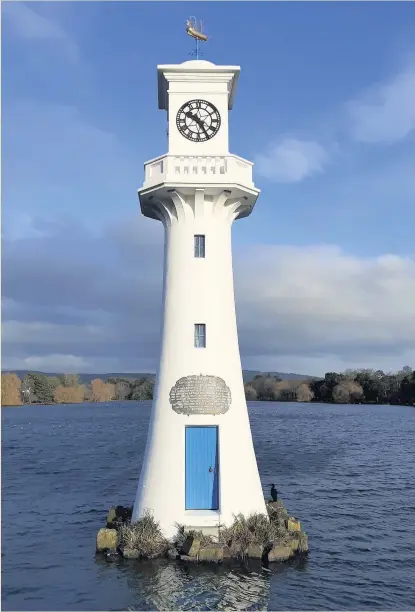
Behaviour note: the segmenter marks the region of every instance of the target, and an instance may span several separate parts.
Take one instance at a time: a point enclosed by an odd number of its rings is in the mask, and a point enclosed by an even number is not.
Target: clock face
[[[182,105],[177,114],[176,121],[177,127],[180,133],[186,138],[195,142],[203,142],[209,140],[215,136],[220,128],[221,120],[219,112],[214,105],[204,100],[192,100]]]

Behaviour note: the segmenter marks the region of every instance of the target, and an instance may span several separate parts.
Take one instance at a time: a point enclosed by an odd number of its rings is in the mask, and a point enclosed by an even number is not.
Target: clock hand
[[[208,124],[205,122],[204,121],[204,125],[206,129],[212,129],[212,126]]]
[[[199,117],[191,112],[192,111],[189,111],[185,113],[185,115],[193,120],[200,125],[201,121]]]
[[[200,120],[201,119],[189,111],[185,113],[187,117],[188,117],[194,120],[203,131],[207,137],[208,135],[208,133],[205,127],[205,124]]]
[[[203,120],[202,120],[198,117],[194,115],[190,115],[198,124],[203,130],[206,134],[207,136],[207,129],[211,129],[212,126],[205,122],[207,121]]]

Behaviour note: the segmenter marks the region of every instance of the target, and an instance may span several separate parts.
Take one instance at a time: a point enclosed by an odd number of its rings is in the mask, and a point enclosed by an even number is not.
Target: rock
[[[132,508],[130,508],[124,507],[119,505],[115,507],[115,513],[117,518],[122,520],[122,522],[128,522],[131,520],[132,516]]]
[[[248,558],[257,559],[261,559],[263,554],[263,547],[260,545],[256,544],[252,544],[248,547],[247,552],[247,554]]]
[[[186,540],[187,536],[182,527],[177,533],[172,543],[176,549],[180,551],[182,549],[183,545]]]
[[[111,550],[107,550],[105,554],[106,557],[115,557],[119,555],[119,554],[117,549],[109,549]]]
[[[268,556],[268,562],[284,561],[288,560],[294,553],[290,547],[279,544],[277,544],[269,551]]]
[[[115,507],[110,507],[107,517],[107,525],[113,523],[113,522],[116,518],[116,511]]]
[[[288,543],[287,541],[287,546],[289,546],[293,552],[296,552],[298,550],[299,544],[299,540],[297,539],[291,539]]]
[[[301,526],[300,521],[299,521],[294,517],[289,517],[286,521],[286,527],[288,531],[293,531],[297,532],[301,531]]]
[[[180,558],[180,556],[177,550],[178,549],[169,549],[166,554],[167,557],[172,560],[176,560],[176,559]]]
[[[281,501],[275,502],[267,502],[267,510],[270,521],[281,531],[286,529],[286,525],[285,523],[288,518],[288,514]]]
[[[118,506],[114,507],[112,506],[109,510],[107,517],[107,522],[106,527],[112,529],[119,529],[122,525],[131,521],[132,513],[132,508],[122,507],[124,506]]]
[[[180,556],[180,560],[187,562],[197,562],[197,557],[192,557],[187,555],[181,554]]]
[[[230,551],[231,557],[235,558],[239,558],[243,557],[243,552],[240,547],[236,542],[232,541],[230,547]]]
[[[231,551],[229,547],[225,545],[224,547],[223,545],[223,559],[225,560],[229,560],[232,558]]]
[[[270,519],[272,520],[275,518],[282,518],[287,519],[288,515],[287,511],[284,506],[282,501],[278,501],[274,502],[267,502],[267,509]]]
[[[137,559],[141,556],[139,551],[135,549],[131,549],[125,548],[122,550],[122,554],[124,558],[129,559]]]
[[[114,529],[101,528],[98,532],[96,542],[96,550],[100,552],[108,550],[117,548],[118,539],[117,535],[117,531]]]
[[[216,562],[223,561],[224,555],[224,549],[223,545],[212,543],[205,547],[199,549],[198,557],[199,561]]]
[[[273,518],[271,519],[272,523],[276,526],[277,530],[282,533],[287,533],[286,521],[284,517],[279,517],[281,518]]]
[[[196,557],[200,549],[200,540],[189,534],[186,539],[181,548],[181,553],[187,556]]]
[[[308,542],[308,536],[303,532],[299,532],[297,538],[298,542],[297,553],[307,555],[309,551]]]

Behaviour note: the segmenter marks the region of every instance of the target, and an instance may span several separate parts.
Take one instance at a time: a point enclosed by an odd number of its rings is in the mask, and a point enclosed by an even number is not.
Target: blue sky
[[[188,61],[193,42],[184,33],[185,20],[190,14],[202,19],[211,40],[203,48],[204,58],[216,63],[242,66],[236,101],[230,117],[230,151],[255,162],[254,177],[261,194],[253,214],[233,228],[235,281],[243,367],[320,374],[328,370],[361,367],[396,369],[408,363],[415,367],[415,42],[415,3],[138,2],[2,2],[3,265],[3,367],[92,371],[154,370],[157,365],[160,319],[162,227],[139,216],[136,192],[143,182],[143,161],[166,152],[166,116],[157,107],[156,65]]]

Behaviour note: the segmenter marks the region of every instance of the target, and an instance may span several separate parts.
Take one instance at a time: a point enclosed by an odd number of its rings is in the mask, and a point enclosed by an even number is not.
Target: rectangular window
[[[195,324],[195,335],[194,337],[195,347],[201,348],[205,348],[206,346],[206,325],[204,324]]]
[[[195,235],[194,238],[194,256],[197,258],[204,258],[205,256],[205,235]]]

